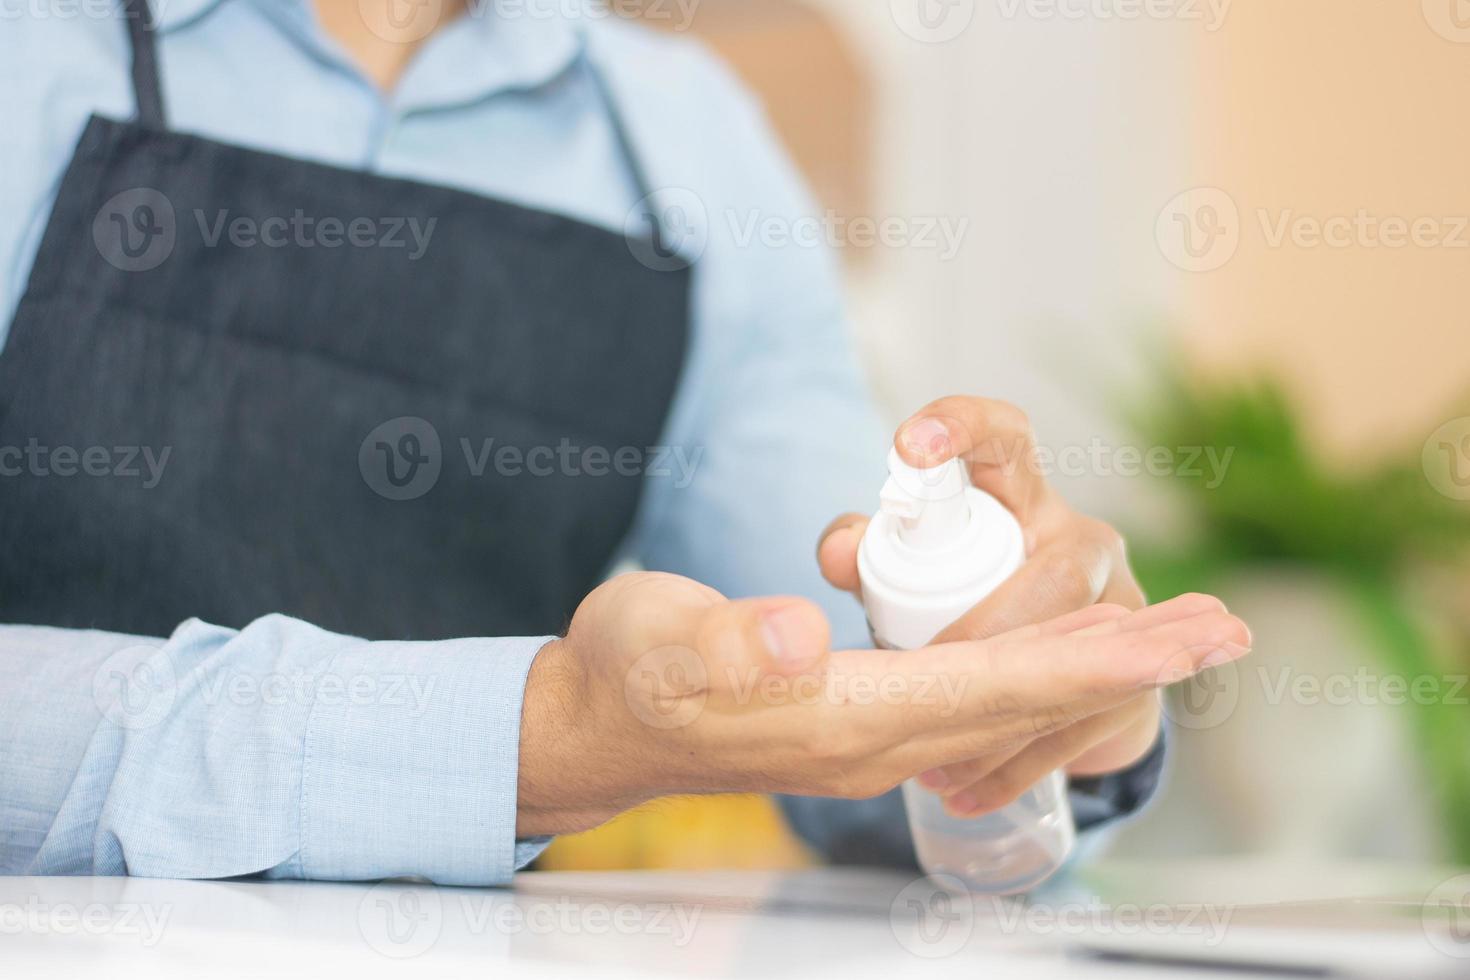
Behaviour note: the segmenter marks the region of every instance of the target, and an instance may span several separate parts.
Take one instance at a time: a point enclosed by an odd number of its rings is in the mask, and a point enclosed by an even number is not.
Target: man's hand
[[[930,404],[900,427],[894,443],[909,464],[931,468],[957,455],[967,463],[973,483],[999,499],[1019,518],[1025,532],[1028,561],[1008,582],[940,634],[936,642],[980,640],[1104,603],[1112,608],[1095,616],[1118,616],[1145,606],[1145,598],[1127,563],[1123,540],[1111,526],[1073,511],[1036,470],[1034,436],[1026,416],[1011,404],[975,397],[949,397]],[[1121,770],[1141,758],[1152,746],[1159,732],[1160,706],[1156,692],[1141,692],[1109,709],[1026,744],[923,773],[921,783],[944,796],[949,810],[957,815],[976,815],[998,809],[1053,769],[1064,768],[1073,776],[1094,776]],[[863,515],[846,515],[830,524],[819,545],[819,560],[825,577],[836,587],[860,594],[856,550],[869,521]],[[1223,604],[1207,596],[1186,596],[1169,605],[1195,615],[1224,614]]]
[[[1143,693],[1244,653],[1249,637],[1244,625],[1211,602],[1187,598],[1134,613],[1118,605],[1101,605],[980,640],[963,640],[906,652],[859,650],[829,653],[829,626],[817,606],[798,598],[730,600],[692,580],[644,572],[618,577],[595,590],[577,611],[566,638],[543,647],[528,677],[522,723],[517,830],[522,838],[588,829],[646,800],[677,793],[772,792],[857,798],[877,796],[916,774],[983,758],[1015,757],[1051,735],[1115,726],[1108,719]]]

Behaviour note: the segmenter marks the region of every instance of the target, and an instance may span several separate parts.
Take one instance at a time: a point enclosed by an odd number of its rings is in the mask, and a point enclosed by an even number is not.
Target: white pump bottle
[[[890,476],[881,493],[881,509],[872,520],[858,551],[864,605],[875,642],[886,649],[911,649],[927,645],[940,632],[1009,578],[1024,562],[1024,539],[1019,522],[997,499],[972,486],[957,458],[929,470],[906,465],[895,449],[888,458]],[[978,818],[960,819],[946,813],[939,795],[909,780],[902,790],[920,864],[927,873],[955,876],[976,892],[999,894],[1021,893],[1039,884],[1061,867],[1075,843],[1075,828],[1062,772],[1054,772],[1005,808]]]

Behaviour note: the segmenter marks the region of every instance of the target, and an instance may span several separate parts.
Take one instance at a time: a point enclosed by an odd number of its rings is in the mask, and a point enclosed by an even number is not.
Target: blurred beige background
[[[1324,218],[1366,210],[1371,216],[1438,220],[1470,215],[1470,186],[1465,165],[1470,149],[1470,129],[1459,118],[1460,96],[1470,89],[1470,8],[1456,0],[1349,3],[1315,0],[1272,3],[1236,2],[1219,34],[1198,40],[1193,85],[1201,112],[1191,127],[1191,183],[1221,186],[1233,195],[1245,218],[1239,253],[1228,265],[1189,284],[1187,313],[1193,342],[1213,363],[1268,359],[1286,372],[1310,406],[1318,434],[1345,454],[1371,454],[1387,440],[1425,438],[1470,379],[1470,233],[1456,220],[1443,221],[1444,247],[1374,247],[1368,242],[1348,248],[1270,248],[1256,210]],[[1457,9],[1465,19],[1466,28],[1450,30]]]
[[[1458,0],[1344,4],[1337,0],[1177,0],[1171,17],[1123,19],[1128,0],[955,0],[854,4],[840,0],[701,0],[690,23],[765,94],[770,111],[825,203],[847,213],[887,216],[946,215],[970,220],[963,251],[951,262],[922,251],[859,250],[851,258],[853,311],[872,375],[896,417],[936,392],[983,388],[1030,406],[1048,438],[1069,443],[1107,430],[1092,398],[1095,376],[1126,368],[1140,328],[1165,323],[1207,363],[1224,366],[1269,364],[1287,376],[1309,405],[1316,435],[1342,455],[1371,454],[1385,441],[1429,434],[1470,374],[1470,229],[1455,230],[1453,218],[1470,214],[1470,185],[1463,168],[1470,142],[1455,96],[1470,84],[1470,26],[1458,44],[1434,29],[1439,5],[1448,26]],[[1234,258],[1205,272],[1186,271],[1170,261],[1177,245],[1156,234],[1160,213],[1176,195],[1196,187],[1217,188],[1236,206]],[[1372,234],[1346,248],[1272,243],[1282,221],[1322,224],[1361,212],[1371,219],[1438,219],[1442,247],[1374,245]],[[900,9],[925,6],[967,25],[950,41],[929,44],[906,33]],[[1108,501],[1108,487],[1077,489]]]

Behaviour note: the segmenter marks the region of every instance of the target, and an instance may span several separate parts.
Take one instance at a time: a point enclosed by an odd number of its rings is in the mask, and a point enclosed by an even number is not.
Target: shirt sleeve
[[[372,642],[330,633],[286,616],[268,616],[236,631],[190,620],[166,640],[28,626],[0,626],[0,874],[219,878],[246,875],[341,880],[415,876],[450,885],[500,885],[535,857],[547,842],[515,839],[518,744],[525,678],[539,649],[552,638],[471,639],[428,643]]]
[[[822,529],[843,511],[869,512],[885,477],[889,436],[873,406],[843,310],[841,272],[823,233],[835,219],[815,203],[756,105],[733,80],[716,71],[707,78],[703,102],[718,107],[726,148],[725,169],[715,167],[688,182],[707,219],[695,299],[695,341],[687,392],[671,428],[676,450],[691,462],[678,480],[649,478],[633,556],[649,567],[692,577],[732,597],[780,594],[804,595],[821,605],[832,623],[835,649],[870,646],[864,615],[852,597],[832,589],[820,576],[814,552]],[[897,792],[867,801],[788,797],[780,801],[794,829],[821,854],[834,862],[913,867],[915,859],[901,799]],[[1072,804],[1081,830],[1093,830],[1140,808],[1158,785],[1161,748],[1127,772],[1072,785]]]

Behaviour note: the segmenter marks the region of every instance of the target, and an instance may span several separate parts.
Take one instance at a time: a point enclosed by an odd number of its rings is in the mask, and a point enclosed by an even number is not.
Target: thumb
[[[851,513],[837,518],[823,532],[818,547],[818,562],[824,578],[836,588],[857,595],[860,591],[857,557],[860,543],[869,523],[869,519],[863,515]]]
[[[711,686],[719,688],[734,686],[744,679],[765,674],[788,676],[817,671],[827,659],[830,643],[830,626],[823,612],[811,601],[793,597],[770,597],[719,603],[702,611],[695,631],[694,644],[709,671]]]

